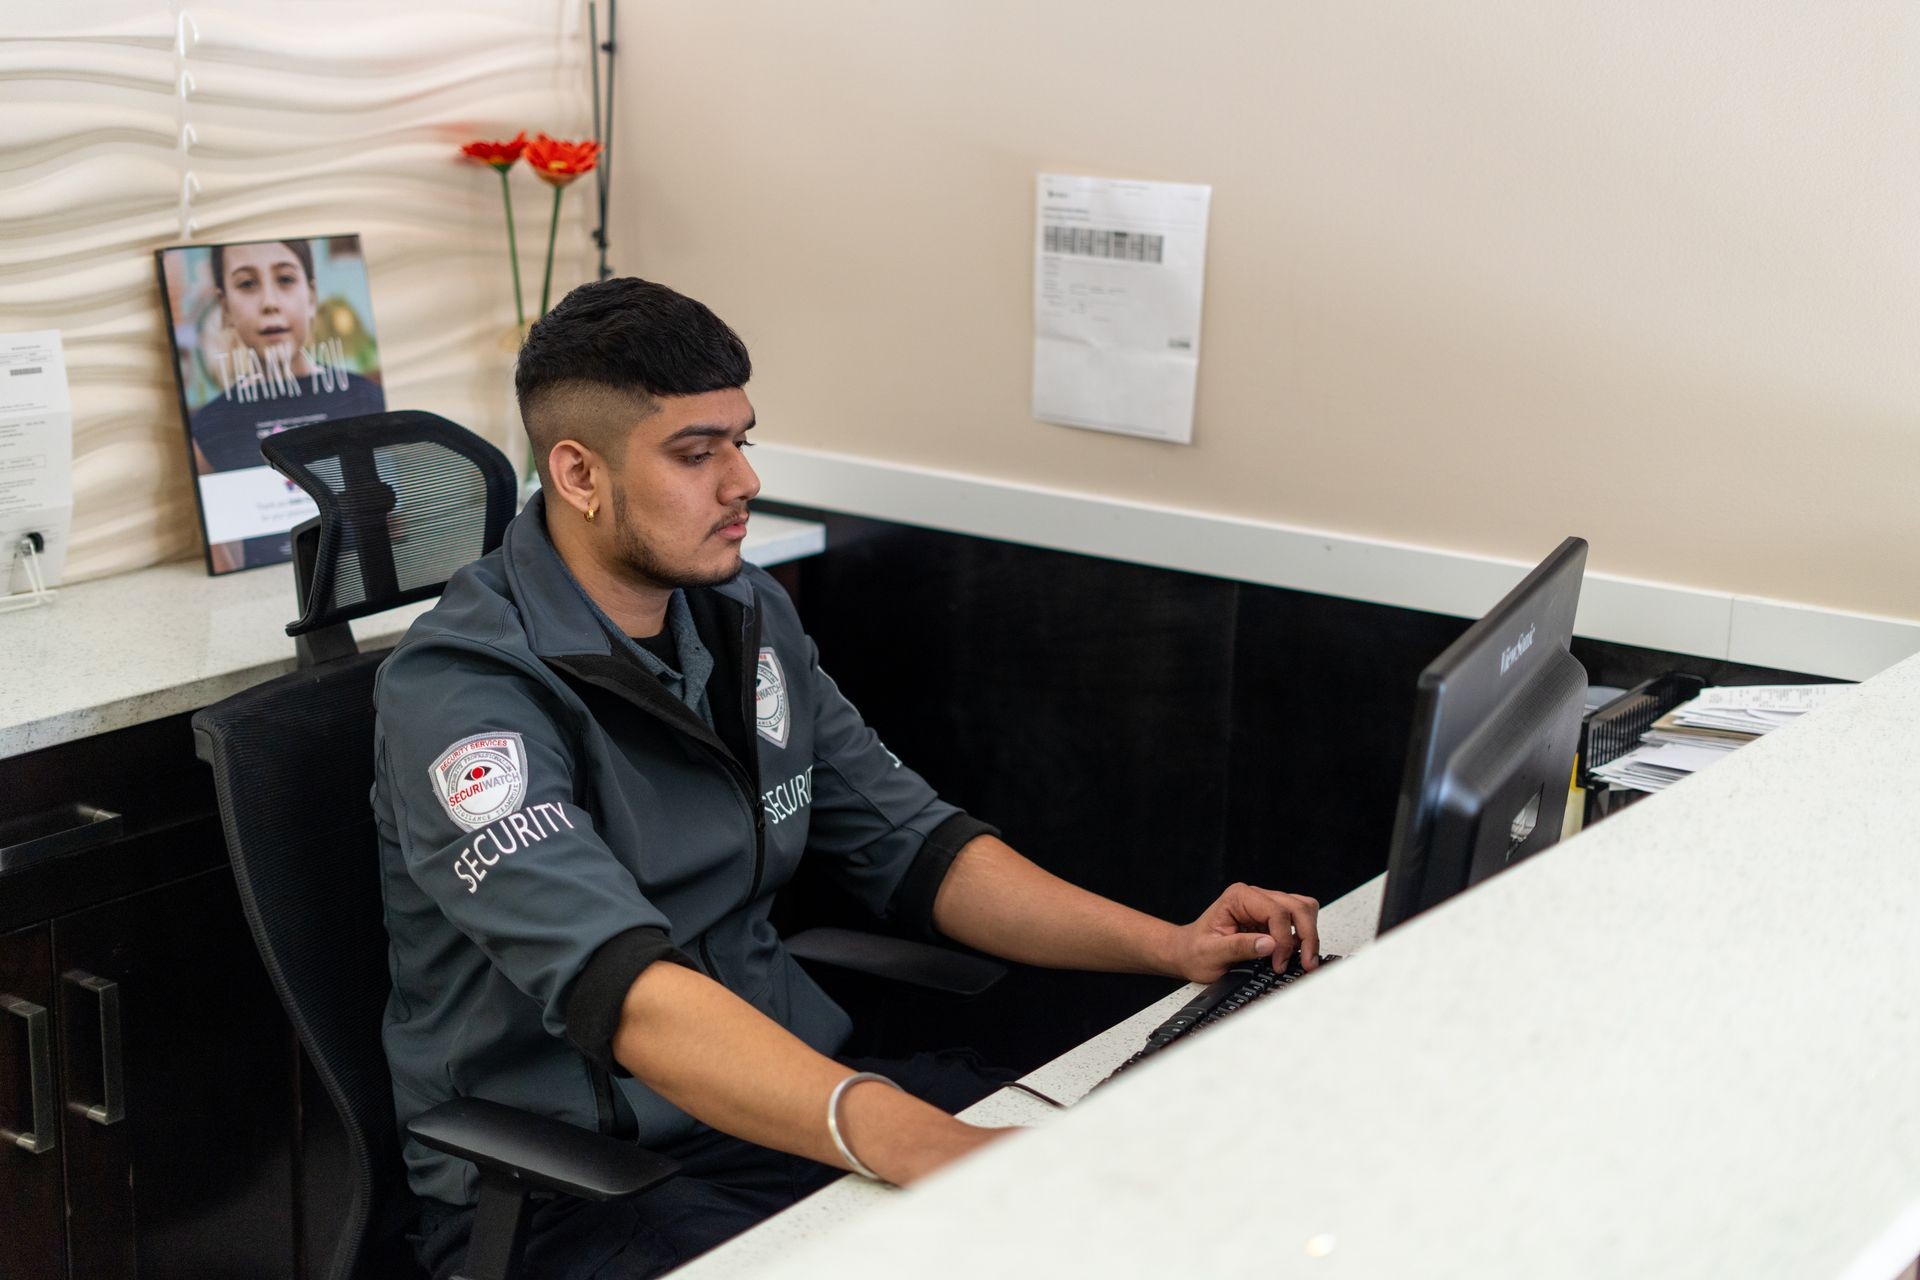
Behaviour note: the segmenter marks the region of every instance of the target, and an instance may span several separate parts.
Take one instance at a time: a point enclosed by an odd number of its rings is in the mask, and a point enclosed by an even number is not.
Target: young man
[[[401,1121],[453,1096],[479,1095],[626,1136],[679,1158],[687,1172],[629,1203],[543,1206],[530,1228],[529,1259],[545,1275],[651,1275],[697,1253],[848,1168],[905,1185],[997,1137],[943,1111],[984,1093],[992,1082],[915,1062],[855,1080],[836,1058],[850,1022],[788,955],[767,919],[772,898],[807,857],[885,921],[1025,963],[1212,980],[1239,959],[1318,955],[1313,900],[1236,884],[1196,921],[1177,927],[1073,887],[1020,856],[989,827],[946,803],[886,749],[824,672],[788,598],[740,553],[758,480],[745,455],[754,421],[745,346],[708,308],[654,283],[619,278],[575,289],[531,331],[517,367],[517,391],[544,485],[494,553],[460,571],[383,667],[378,684],[378,815],[395,983],[385,1030]],[[422,1258],[440,1276],[459,1262],[476,1193],[471,1167],[409,1143],[410,1182],[427,1203]]]

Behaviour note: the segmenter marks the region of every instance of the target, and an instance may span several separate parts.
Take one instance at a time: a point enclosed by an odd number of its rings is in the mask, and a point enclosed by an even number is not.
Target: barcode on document
[[[40,374],[44,369],[39,366],[27,367],[12,368],[8,370],[9,376],[20,376]]]
[[[1078,227],[1048,225],[1044,228],[1043,247],[1046,252],[1158,264],[1163,261],[1164,235],[1133,233]]]

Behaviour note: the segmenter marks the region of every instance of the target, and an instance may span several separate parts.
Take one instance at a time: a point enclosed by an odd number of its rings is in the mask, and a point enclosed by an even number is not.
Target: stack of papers
[[[1644,740],[1641,745],[1605,766],[1593,770],[1592,775],[1613,787],[1648,792],[1657,792],[1718,760],[1734,749],[1733,745],[1700,745],[1658,742],[1649,743]]]
[[[1850,687],[1844,683],[1794,686],[1738,686],[1709,688],[1671,713],[1677,726],[1712,729],[1757,736],[1790,722],[1806,712],[1814,709]]]
[[[1820,706],[1852,686],[1841,684],[1798,686],[1734,686],[1709,688],[1656,722],[1635,749],[1605,765],[1592,769],[1592,776],[1614,787],[1654,793],[1726,756],[1734,750]]]

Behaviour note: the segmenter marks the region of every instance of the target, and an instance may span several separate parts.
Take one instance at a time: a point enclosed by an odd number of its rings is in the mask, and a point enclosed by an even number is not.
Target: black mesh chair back
[[[414,1210],[402,1168],[390,1078],[380,1036],[390,977],[369,791],[373,781],[373,679],[385,650],[301,670],[242,692],[194,715],[198,752],[213,768],[226,841],[245,914],[270,978],[345,1132],[349,1201],[326,1277],[413,1275],[402,1234]]]
[[[326,1276],[410,1276],[415,1267],[402,1235],[415,1207],[406,1185],[381,1029],[390,984],[375,831],[369,799],[374,773],[373,677],[386,652],[355,654],[346,620],[437,595],[453,571],[497,547],[514,509],[512,466],[495,447],[437,415],[403,411],[317,424],[281,433],[262,443],[266,460],[313,495],[321,514],[296,532],[302,612],[289,634],[333,628],[346,637],[345,656],[318,663],[233,696],[193,716],[197,748],[212,767],[230,858],[254,940],[317,1077],[344,1125],[349,1202]]]
[[[290,636],[315,631],[378,611],[436,596],[453,572],[497,546],[515,509],[516,485],[512,466],[496,447],[440,416],[418,411],[397,411],[315,424],[268,437],[260,445],[267,462],[310,494],[320,509],[318,517],[295,531],[304,612],[288,629]]]

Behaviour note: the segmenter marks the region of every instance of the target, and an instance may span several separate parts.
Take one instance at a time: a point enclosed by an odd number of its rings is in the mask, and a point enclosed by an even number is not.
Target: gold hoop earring
[[[585,518],[588,523],[593,523],[597,510],[597,503],[595,504],[590,504],[585,513]]]

